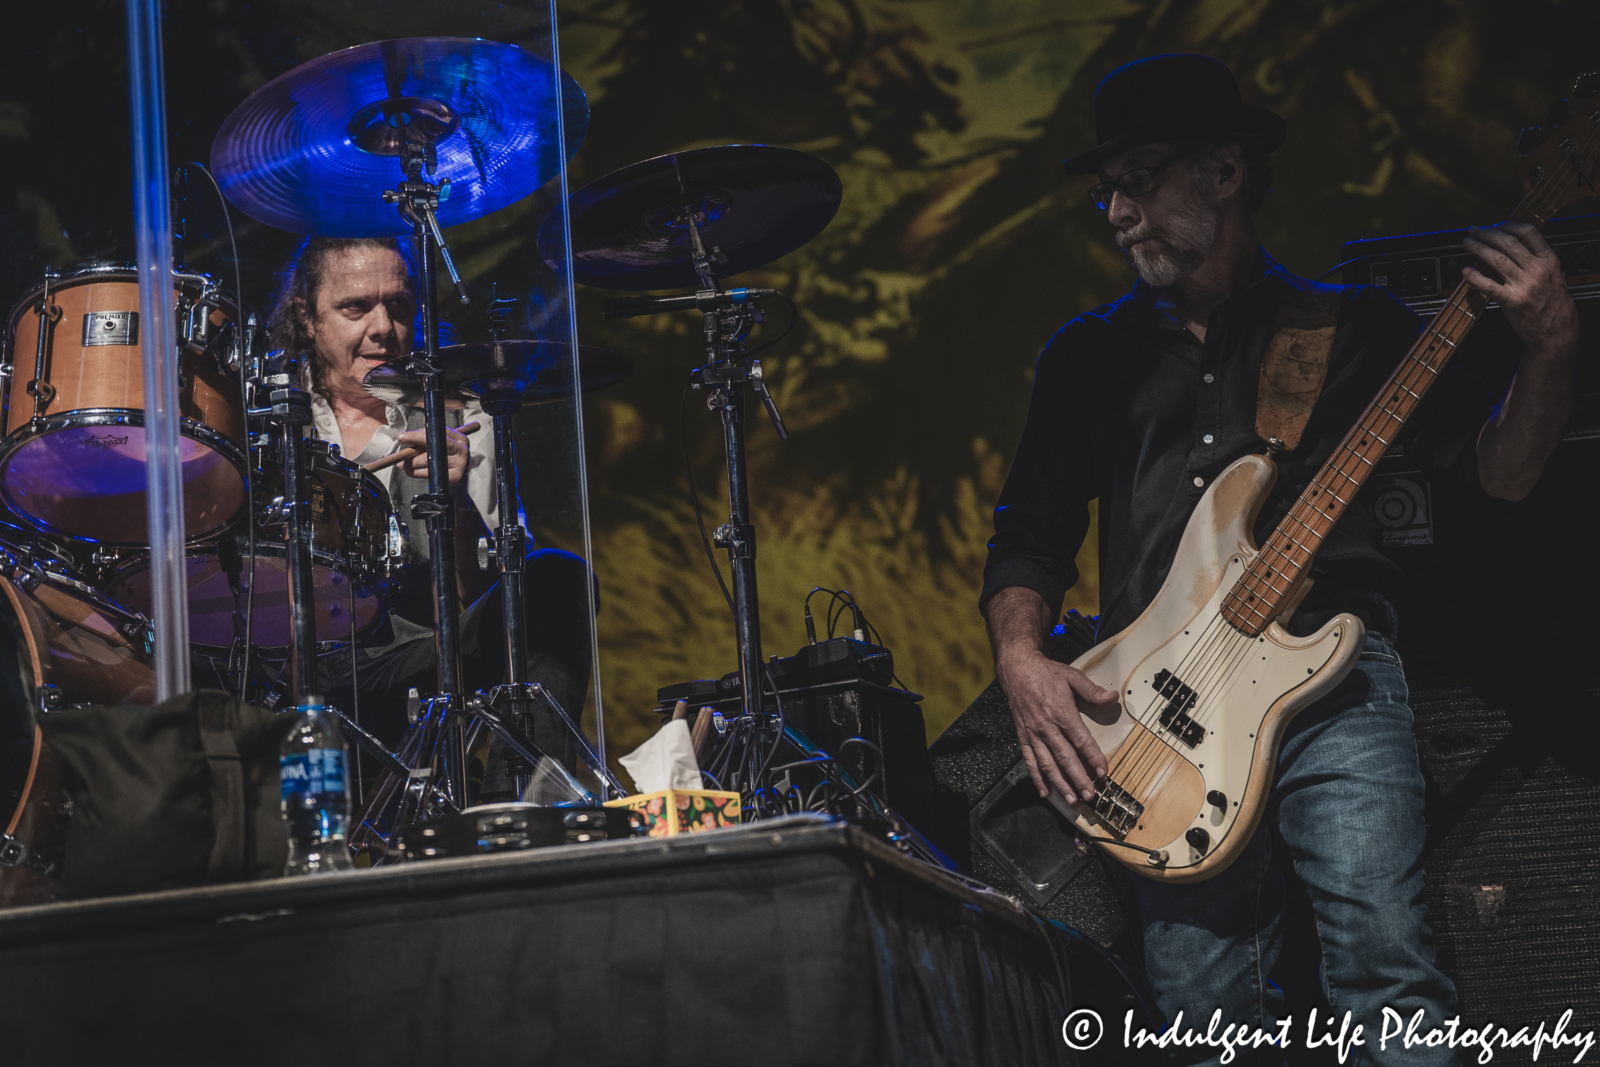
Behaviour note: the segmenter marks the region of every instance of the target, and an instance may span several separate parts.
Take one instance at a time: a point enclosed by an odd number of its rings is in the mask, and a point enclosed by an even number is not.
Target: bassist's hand
[[[1579,338],[1578,313],[1558,257],[1537,228],[1527,223],[1506,223],[1497,228],[1471,228],[1462,245],[1503,278],[1500,282],[1473,268],[1463,271],[1465,281],[1499,303],[1508,322],[1531,352],[1537,355],[1572,354],[1577,350]]]
[[[1081,671],[1035,652],[1003,657],[997,663],[997,677],[1007,697],[1025,762],[1041,798],[1054,788],[1070,801],[1092,801],[1095,795],[1093,783],[1107,774],[1107,760],[1085,725],[1078,709],[1080,702],[1099,707],[1115,706],[1118,694],[1094,683]]]

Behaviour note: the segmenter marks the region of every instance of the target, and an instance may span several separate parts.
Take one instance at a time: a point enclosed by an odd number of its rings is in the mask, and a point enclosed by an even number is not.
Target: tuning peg
[[[1600,94],[1600,72],[1593,72],[1578,77],[1575,81],[1571,96],[1582,99],[1588,99]]]
[[[1530,126],[1524,128],[1519,132],[1516,143],[1516,151],[1523,156],[1527,156],[1533,153],[1544,140],[1546,133],[1541,126]]]
[[[1555,129],[1565,124],[1571,115],[1571,105],[1569,99],[1561,98],[1551,102],[1548,109],[1547,115],[1550,126]]]

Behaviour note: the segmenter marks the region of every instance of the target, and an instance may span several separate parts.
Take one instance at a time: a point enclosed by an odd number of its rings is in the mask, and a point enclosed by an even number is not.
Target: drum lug
[[[44,715],[59,709],[63,706],[63,694],[59,687],[47,684],[37,687],[35,697],[37,714]]]
[[[0,831],[0,867],[26,867],[37,871],[48,878],[59,879],[62,869],[59,863],[49,859],[32,849],[13,835]]]
[[[32,852],[26,844],[10,834],[0,831],[0,866],[9,867],[20,867],[28,864],[32,856]]]
[[[16,569],[13,576],[18,585],[26,592],[31,593],[35,591],[43,580],[43,569],[30,560],[20,563]]]
[[[263,508],[258,519],[261,524],[269,526],[286,525],[288,521],[287,503],[281,495],[276,497]]]
[[[154,655],[154,626],[148,621],[140,619],[126,621],[119,627],[119,631],[132,643],[140,647],[147,654]]]

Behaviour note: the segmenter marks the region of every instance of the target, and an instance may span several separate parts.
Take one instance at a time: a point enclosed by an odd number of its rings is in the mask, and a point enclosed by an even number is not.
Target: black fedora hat
[[[1279,147],[1288,135],[1285,121],[1267,108],[1242,102],[1236,79],[1227,66],[1210,57],[1192,54],[1166,54],[1134,61],[1114,70],[1101,81],[1093,98],[1098,145],[1063,162],[1064,169],[1073,174],[1095,174],[1105,160],[1128,150],[1159,141],[1183,137],[1251,133],[1261,138],[1269,152]]]

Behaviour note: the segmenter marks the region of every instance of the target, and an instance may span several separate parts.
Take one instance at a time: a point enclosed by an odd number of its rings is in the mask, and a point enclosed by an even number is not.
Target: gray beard
[[[1117,241],[1142,279],[1151,286],[1165,288],[1190,275],[1200,266],[1213,245],[1218,221],[1215,212],[1199,211],[1194,214],[1172,218],[1166,229],[1154,235],[1154,239],[1141,241],[1128,248],[1128,243],[1154,233],[1149,228],[1141,227],[1119,234]]]

